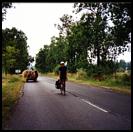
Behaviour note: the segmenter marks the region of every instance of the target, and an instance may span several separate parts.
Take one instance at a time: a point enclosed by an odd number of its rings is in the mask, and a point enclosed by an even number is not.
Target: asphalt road
[[[11,118],[8,123],[6,130],[131,130],[131,96],[126,95],[112,92],[111,90],[102,89],[100,88],[96,88],[69,82],[66,83],[67,89],[66,95],[61,95],[59,90],[55,88],[55,80],[47,77],[39,77],[38,82],[34,83],[35,82],[29,82],[24,85],[24,94],[19,101],[12,113]]]

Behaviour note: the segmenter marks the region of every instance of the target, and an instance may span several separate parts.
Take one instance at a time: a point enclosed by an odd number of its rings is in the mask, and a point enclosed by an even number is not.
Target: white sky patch
[[[15,27],[19,30],[21,30],[25,33],[28,38],[27,42],[30,47],[29,50],[29,54],[35,57],[36,53],[38,53],[40,48],[43,48],[43,45],[46,44],[50,44],[51,37],[54,36],[58,36],[59,31],[58,30],[54,25],[60,23],[59,17],[60,18],[65,14],[72,14],[73,7],[73,3],[13,3],[13,6],[15,6],[15,8],[11,8],[7,10],[6,19],[2,24],[2,28],[5,29],[6,27],[9,28]]]
[[[28,37],[27,44],[30,46],[28,50],[29,50],[29,54],[34,57],[35,57],[37,53],[38,53],[40,48],[43,48],[44,44],[50,45],[51,37],[54,36],[58,36],[59,31],[58,30],[54,25],[55,24],[59,24],[60,22],[60,18],[65,14],[71,15],[74,16],[75,21],[77,16],[77,20],[79,20],[79,18],[77,15],[73,15],[72,11],[75,9],[73,7],[74,3],[13,3],[14,8],[7,9],[6,20],[5,19],[2,23],[2,29],[15,27],[19,30],[22,30],[26,35]],[[131,52],[129,52],[122,56],[122,59],[130,61],[131,59]]]
[[[125,62],[130,62],[131,60],[131,52],[126,51],[126,52],[123,53],[125,54],[120,54],[118,58],[118,61],[123,60],[127,61]]]

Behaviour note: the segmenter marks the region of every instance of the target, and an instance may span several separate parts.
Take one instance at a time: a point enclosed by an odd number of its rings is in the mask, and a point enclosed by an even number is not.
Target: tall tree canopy
[[[112,59],[113,58],[115,59],[116,56],[127,50],[127,45],[130,41],[130,37],[129,34],[131,31],[131,25],[130,27],[131,19],[131,3],[119,2],[107,2],[103,3],[95,2],[96,3],[92,2],[88,3],[75,3],[74,5],[76,14],[84,10],[85,11],[86,9],[86,13],[83,14],[81,18],[81,20],[85,22],[86,26],[88,25],[88,32],[91,32],[91,34],[88,39],[92,40],[88,43],[90,48],[89,49],[92,55],[92,56],[97,57],[97,65],[101,64],[100,63],[100,59],[102,59],[106,60],[108,58],[107,57]],[[113,22],[113,26],[110,26],[109,23]]]
[[[13,67],[18,69],[23,70],[27,68],[28,62],[29,61],[28,58],[29,54],[28,56],[28,51],[27,38],[24,32],[20,30],[20,31],[13,27],[12,29],[7,28],[2,30],[2,62],[3,66],[6,70],[7,71],[9,70],[10,66],[14,66]]]
[[[42,53],[43,48],[39,53],[45,54],[45,62],[41,56],[39,57],[41,61],[42,65],[41,69],[45,68],[44,65],[48,65],[50,67],[50,71],[56,67],[59,62],[63,60],[68,62],[68,68],[69,72],[76,72],[80,68],[87,69],[85,70],[90,70],[90,66],[92,66],[94,60],[97,59],[96,66],[98,68],[104,69],[104,73],[115,72],[118,64],[115,61],[117,56],[127,50],[127,45],[131,40],[130,36],[131,32],[131,3],[123,2],[87,2],[85,3],[74,3],[74,9],[75,15],[81,13],[80,21],[74,21],[73,17],[69,15],[65,14],[60,18],[61,24],[55,24],[55,25],[59,31],[59,37],[52,37],[51,42],[47,49],[48,49],[46,53]],[[37,67],[39,65],[39,61],[36,64]],[[38,54],[36,59],[38,59]]]

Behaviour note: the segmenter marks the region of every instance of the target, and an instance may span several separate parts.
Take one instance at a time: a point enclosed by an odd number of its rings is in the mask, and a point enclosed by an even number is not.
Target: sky
[[[35,57],[37,53],[38,53],[40,48],[43,48],[44,44],[50,45],[51,37],[54,36],[58,36],[59,31],[58,30],[54,25],[54,24],[58,24],[60,23],[60,19],[64,14],[73,15],[72,11],[73,9],[73,3],[13,3],[14,8],[7,9],[6,20],[5,19],[2,23],[2,29],[15,27],[19,30],[21,30],[26,34],[27,38],[28,38],[27,43],[29,46],[28,50],[30,55],[34,57]],[[120,55],[118,58],[118,60],[123,59],[127,62],[131,61],[131,51],[129,52],[125,52],[124,55]]]

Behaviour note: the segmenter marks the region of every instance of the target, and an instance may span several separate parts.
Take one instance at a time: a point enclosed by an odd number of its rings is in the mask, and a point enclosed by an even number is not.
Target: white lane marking
[[[91,105],[96,108],[102,111],[107,113],[108,111],[105,110],[95,105],[88,101],[84,99],[80,99],[83,101],[90,105]]]

